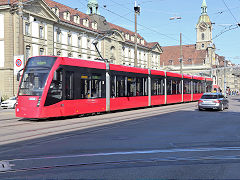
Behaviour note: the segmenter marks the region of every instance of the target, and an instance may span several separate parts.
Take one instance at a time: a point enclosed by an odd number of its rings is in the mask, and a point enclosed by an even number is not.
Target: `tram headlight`
[[[40,96],[37,103],[37,107],[39,107],[41,99],[41,98]]]

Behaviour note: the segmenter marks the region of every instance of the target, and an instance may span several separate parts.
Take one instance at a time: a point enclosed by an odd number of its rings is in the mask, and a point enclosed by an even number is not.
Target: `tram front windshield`
[[[20,86],[18,95],[41,96],[46,83],[47,78],[52,67],[57,58],[55,57],[51,57],[43,56],[41,57],[33,57],[29,59],[25,68],[24,72]]]

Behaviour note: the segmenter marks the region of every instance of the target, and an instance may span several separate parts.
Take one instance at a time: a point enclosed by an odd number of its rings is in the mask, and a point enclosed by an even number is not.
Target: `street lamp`
[[[134,12],[135,10],[135,41],[134,56],[134,66],[137,67],[138,66],[137,55],[137,15],[141,14],[140,13],[140,7],[141,6],[137,5],[137,1],[135,1]]]
[[[180,74],[184,75],[183,74],[183,60],[182,45],[182,33],[180,33],[180,56],[179,60],[180,64]],[[183,18],[179,16],[175,16],[173,17],[172,17],[168,20],[179,20]]]
[[[224,93],[226,96],[226,60],[224,60]]]

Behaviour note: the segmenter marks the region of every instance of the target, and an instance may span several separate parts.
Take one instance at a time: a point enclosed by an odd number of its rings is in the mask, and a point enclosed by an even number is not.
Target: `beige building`
[[[223,90],[224,90],[224,87],[228,90],[240,92],[240,66],[238,66],[234,64],[231,63],[231,61],[226,60],[225,57],[217,55],[216,54],[216,58],[218,63],[213,69],[213,76],[214,80],[219,87]]]
[[[16,66],[19,62],[16,61],[17,56],[24,55],[23,59],[19,58],[24,65],[27,59],[32,56],[46,55],[59,56],[78,58],[89,60],[94,60],[100,57],[93,43],[99,38],[97,46],[103,57],[112,63],[130,66],[134,66],[134,39],[135,33],[129,30],[111,23],[107,22],[105,18],[98,13],[98,5],[96,0],[90,1],[86,4],[89,14],[83,13],[77,10],[51,0],[23,0],[23,6],[21,6],[21,1],[9,0],[2,0],[0,3],[0,95],[9,97],[16,94],[18,89],[18,83],[16,80]],[[156,69],[160,69],[160,57],[162,50],[160,46],[157,42],[153,43],[149,43],[142,37],[138,34],[137,39],[138,49],[137,53],[138,67]]]

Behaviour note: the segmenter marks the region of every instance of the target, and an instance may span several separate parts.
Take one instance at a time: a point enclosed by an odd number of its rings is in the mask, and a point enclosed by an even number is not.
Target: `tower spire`
[[[88,6],[87,4],[88,7],[87,14],[99,14],[97,15],[101,14],[98,12],[98,1],[96,0],[88,0]]]
[[[207,7],[206,0],[203,0],[202,7],[201,5],[202,10],[202,14],[207,14]]]

